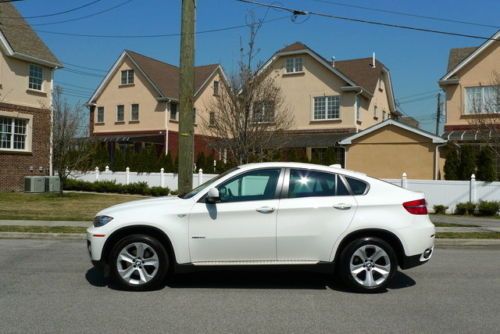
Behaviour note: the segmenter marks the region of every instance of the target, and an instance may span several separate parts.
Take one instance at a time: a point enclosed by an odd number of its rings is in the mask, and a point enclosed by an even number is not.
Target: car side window
[[[349,177],[345,177],[350,187],[353,194],[354,195],[364,195],[366,191],[368,186],[365,182]]]
[[[289,198],[313,197],[336,196],[351,195],[340,178],[335,174],[316,171],[293,169],[290,172],[290,179],[288,193]]]
[[[241,174],[217,186],[218,191],[219,189],[220,202],[224,203],[233,202],[249,201],[266,200],[275,198],[277,184],[281,170],[280,168],[275,168],[271,169],[266,169],[256,170]]]

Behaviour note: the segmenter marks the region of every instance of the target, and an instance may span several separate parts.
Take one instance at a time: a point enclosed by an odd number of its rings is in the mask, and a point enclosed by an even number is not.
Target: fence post
[[[200,168],[198,172],[198,186],[202,184],[203,178],[203,169]]]
[[[99,179],[99,167],[95,167],[95,180],[98,181]]]
[[[108,173],[109,173],[109,166],[106,166],[105,168],[105,172]]]
[[[408,187],[407,176],[406,172],[403,172],[401,180],[401,187],[407,189]]]
[[[126,185],[129,185],[130,181],[130,168],[128,167],[126,167]]]
[[[160,185],[161,187],[165,187],[164,172],[164,168],[161,168],[160,171]]]
[[[476,183],[476,179],[475,174],[472,174],[471,177],[470,181],[470,185],[469,198],[470,202],[475,203],[477,202],[477,196]]]

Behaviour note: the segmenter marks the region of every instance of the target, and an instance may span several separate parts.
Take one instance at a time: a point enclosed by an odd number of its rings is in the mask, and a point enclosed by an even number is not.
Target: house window
[[[139,104],[132,104],[131,109],[131,121],[138,121],[139,119]]]
[[[360,102],[359,97],[357,94],[355,97],[355,109],[356,121],[361,121],[360,108]]]
[[[500,113],[500,86],[482,86],[480,87],[473,87],[465,88],[466,93],[465,110],[465,114],[485,114]]]
[[[124,105],[119,105],[117,106],[117,110],[116,121],[119,122],[123,122],[124,120]]]
[[[30,64],[29,71],[29,89],[38,90],[42,90],[43,74],[43,70],[41,66]]]
[[[209,115],[209,126],[215,126],[216,122],[215,116],[215,112],[210,112]]]
[[[303,59],[299,57],[295,57],[297,58],[287,58],[286,61],[286,73],[293,73],[302,72],[303,70]]]
[[[252,117],[252,121],[258,123],[269,123],[274,121],[274,106],[272,102],[268,101],[259,101],[261,102],[256,102],[254,105]]]
[[[26,150],[27,126],[28,120],[24,119],[5,117],[0,117],[0,149],[9,150]]]
[[[213,94],[214,96],[218,96],[219,94],[219,81],[214,81],[213,84]]]
[[[376,104],[374,107],[374,112],[373,117],[376,119],[378,119],[378,112]]]
[[[97,123],[103,123],[104,121],[104,107],[98,107],[97,110]]]
[[[386,111],[384,110],[383,109],[382,119],[385,121],[387,119],[386,115]]]
[[[320,97],[314,97],[314,111],[313,120],[323,120],[340,119],[340,96],[322,96]]]
[[[134,82],[134,70],[124,70],[122,71],[121,72],[121,84],[124,85],[133,84]]]
[[[178,121],[178,116],[177,107],[178,107],[177,103],[171,103],[170,106],[170,120]]]

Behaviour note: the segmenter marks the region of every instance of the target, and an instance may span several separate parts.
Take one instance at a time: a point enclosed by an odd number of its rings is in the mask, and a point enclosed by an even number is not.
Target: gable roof
[[[391,119],[389,119],[370,127],[340,141],[339,144],[342,145],[348,145],[352,144],[352,141],[366,135],[376,131],[382,128],[387,126],[392,125],[411,132],[424,137],[431,139],[433,143],[439,144],[443,144],[448,142],[442,138],[431,133]]]
[[[118,68],[127,56],[137,68],[145,77],[150,84],[151,84],[158,94],[157,98],[165,98],[175,100],[179,100],[179,68],[175,66],[130,50],[125,50],[113,66],[101,83],[88,102],[92,103],[100,94]],[[223,74],[222,67],[218,64],[209,64],[195,67],[195,96],[198,94],[212,76],[220,69]]]
[[[447,80],[451,79],[457,72],[483,52],[487,48],[494,43],[500,42],[500,29],[492,36],[480,46],[475,48],[472,47],[468,48],[463,48],[451,49],[449,57],[447,73],[440,79],[440,83],[445,84]]]
[[[363,87],[373,94],[374,93],[379,79],[383,74],[385,66],[382,62],[376,60],[376,65],[374,68],[372,65],[372,58],[360,58],[362,59],[343,60],[335,61],[335,67],[336,67],[359,85]]]
[[[17,10],[13,4],[4,2],[0,3],[0,44],[7,55],[20,59],[52,67],[62,67],[61,63],[55,56],[47,46],[33,30],[29,24],[24,19]]]

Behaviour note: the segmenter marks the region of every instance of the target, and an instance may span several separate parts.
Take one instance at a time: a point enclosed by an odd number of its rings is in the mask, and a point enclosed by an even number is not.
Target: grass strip
[[[7,225],[0,225],[0,232],[7,232],[30,233],[86,233],[86,227],[68,226],[29,226]]]
[[[480,225],[472,225],[462,224],[446,223],[442,223],[438,222],[436,223],[432,223],[437,227],[480,227]]]
[[[500,239],[500,232],[437,232],[436,234],[436,238],[441,239]]]

